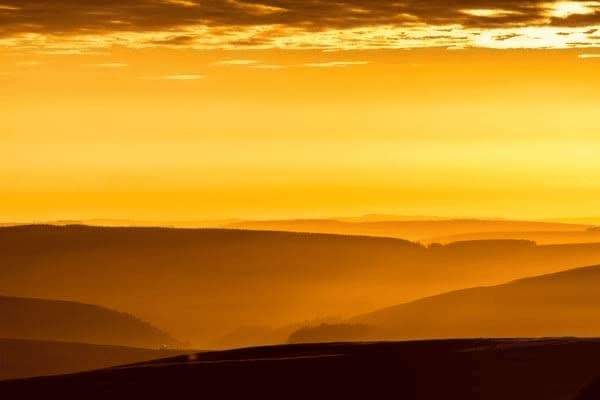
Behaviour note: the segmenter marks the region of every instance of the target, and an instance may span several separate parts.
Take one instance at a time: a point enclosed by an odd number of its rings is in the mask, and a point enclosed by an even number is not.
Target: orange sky
[[[20,21],[32,20],[27,7],[0,1],[0,173],[2,221],[84,218],[166,219],[348,215],[377,212],[526,218],[594,216],[600,192],[600,50],[595,49],[597,3],[587,2],[545,8],[529,18],[549,18],[541,27],[520,20],[487,27],[467,19],[447,37],[428,35],[446,25],[394,26],[395,32],[381,26],[339,26],[298,32],[302,14],[266,38],[256,33],[258,23],[243,28],[262,40],[259,45],[235,45],[227,32],[198,35],[177,45],[158,45],[158,38],[174,41],[173,27],[139,27],[133,32],[68,33],[67,21],[43,21],[46,31],[22,32]],[[523,18],[523,9],[509,13],[469,7],[468,18]],[[390,46],[372,38],[394,36],[400,31],[421,37]],[[218,21],[231,29],[231,21]],[[488,47],[528,47],[495,49]]]

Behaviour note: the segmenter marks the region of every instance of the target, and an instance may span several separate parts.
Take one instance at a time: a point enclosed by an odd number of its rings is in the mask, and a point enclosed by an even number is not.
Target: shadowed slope
[[[483,287],[456,291],[381,310],[358,317],[352,320],[373,326],[375,338],[479,337],[594,336],[600,336],[600,266],[593,266],[547,275],[519,280],[507,284],[491,287]]]
[[[131,315],[118,312],[97,306],[72,302],[25,298],[6,297],[0,296],[0,338],[5,338],[60,341],[156,348],[163,346],[177,346],[181,344],[165,333],[147,323],[142,321]]]
[[[402,240],[386,238],[258,231],[139,228],[105,228],[78,226],[24,226],[0,229],[0,278],[4,295],[53,298],[103,305],[134,314],[199,347],[213,346],[215,338],[228,336],[230,341],[219,340],[218,346],[236,346],[271,341],[271,334],[263,340],[257,335],[247,338],[227,334],[244,326],[268,326],[276,328],[325,317],[347,317],[375,309],[458,288],[495,284],[523,276],[551,272],[600,262],[600,244],[553,246],[539,246],[527,241],[467,242],[429,248]]]
[[[183,351],[167,350],[154,350],[126,347],[62,342],[9,339],[0,339],[0,380],[49,375],[65,374],[145,361],[155,359],[175,356]]]
[[[124,399],[137,398],[174,398],[196,396],[210,398],[312,399],[357,398],[420,400],[456,399],[467,400],[560,400],[569,399],[600,371],[596,361],[600,356],[599,340],[557,339],[553,340],[455,340],[425,342],[296,345],[236,350],[227,352],[205,353],[74,375],[0,382],[0,392],[10,395],[59,397],[63,399],[98,398]]]
[[[498,286],[465,289],[426,298],[362,315],[338,325],[328,325],[306,326],[293,332],[287,341],[294,343],[351,340],[382,340],[463,337],[503,337],[600,336],[600,321],[599,317],[600,301],[600,265],[519,280]]]

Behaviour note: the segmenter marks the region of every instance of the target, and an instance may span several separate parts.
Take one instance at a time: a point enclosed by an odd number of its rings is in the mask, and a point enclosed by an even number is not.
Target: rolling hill
[[[0,380],[14,379],[38,376],[65,374],[98,369],[174,356],[182,353],[182,351],[170,350],[155,350],[115,346],[49,341],[40,341],[13,339],[0,339]]]
[[[600,335],[600,265],[518,280],[498,286],[464,289],[426,298],[373,312],[353,318],[344,325],[306,327],[294,333],[290,339],[295,342],[309,342],[347,340],[396,340],[403,339],[491,337],[554,337],[563,336],[596,337]],[[363,329],[360,336],[355,336],[356,326],[369,327]]]
[[[226,347],[268,343],[273,340],[271,333],[261,340],[260,335],[230,335],[242,327],[263,326],[275,329],[326,317],[342,318],[460,288],[496,284],[521,277],[553,272],[575,267],[600,263],[600,244],[541,246],[525,241],[475,241],[428,247],[402,240],[388,238],[260,231],[147,228],[105,228],[81,226],[21,226],[0,228],[0,278],[3,294],[11,296],[59,299],[101,305],[133,314],[200,348],[215,346]]]
[[[389,343],[295,345],[242,349],[232,351],[202,353],[78,374],[0,382],[0,394],[23,398],[99,399],[174,398],[195,396],[209,398],[312,399],[333,399],[356,398],[418,400],[459,399],[464,400],[560,400],[571,399],[590,381],[599,374],[600,342],[596,339],[502,340],[456,340]]]
[[[539,244],[560,244],[583,243],[596,243],[600,242],[600,229],[596,228],[590,228],[582,231],[535,231],[513,232],[479,232],[437,237],[428,238],[423,242],[430,243],[441,243],[445,244],[460,241],[487,240],[528,240],[533,241]]]
[[[392,220],[348,220],[326,219],[313,219],[311,220],[259,220],[239,221],[225,226],[229,228],[256,230],[265,230],[299,232],[310,232],[334,234],[391,237],[414,241],[432,242],[431,238],[473,234],[521,232],[570,232],[585,233],[590,225],[553,222],[471,219],[442,219]],[[528,237],[519,237],[515,238],[528,240]]]
[[[42,341],[60,341],[153,348],[157,349],[166,346],[176,347],[182,344],[167,334],[131,315],[118,312],[97,306],[73,302],[0,296],[0,338],[23,339]]]

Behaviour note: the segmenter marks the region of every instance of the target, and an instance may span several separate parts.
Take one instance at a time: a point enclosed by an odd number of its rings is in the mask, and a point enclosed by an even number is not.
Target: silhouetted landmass
[[[585,386],[578,394],[578,395],[573,398],[575,400],[596,400],[600,399],[600,372],[597,377]]]
[[[97,306],[73,302],[0,296],[0,338],[27,339],[45,341],[58,341],[116,345],[152,348],[158,348],[166,346],[178,347],[182,344],[167,334],[131,315],[118,312]]]
[[[275,328],[264,326],[241,326],[230,331],[210,341],[210,345],[212,349],[222,349],[236,347],[243,347],[246,345],[255,343],[262,344],[268,343],[273,344],[286,343],[291,333],[292,333],[302,326],[301,324],[293,324]]]
[[[585,337],[600,336],[600,322],[598,311],[600,307],[600,266],[593,266],[547,275],[519,280],[503,285],[460,290],[385,309],[354,318],[352,322],[367,324],[374,327],[375,331],[370,338],[377,339],[468,337],[529,337],[552,336],[580,336]]]
[[[402,240],[387,238],[262,231],[139,228],[106,228],[79,226],[20,226],[0,229],[0,278],[3,294],[15,296],[50,298],[97,304],[133,314],[198,347],[205,348],[215,345],[228,347],[271,342],[275,336],[231,335],[231,343],[221,339],[242,326],[266,326],[276,328],[329,316],[344,318],[384,307],[459,288],[496,284],[528,275],[537,275],[600,262],[600,244],[541,246],[525,241],[478,241],[428,247]]]
[[[49,341],[40,341],[9,339],[0,339],[0,380],[50,375],[65,374],[92,370],[174,356],[183,353],[183,351],[169,350],[155,350],[115,346]]]
[[[287,343],[323,343],[350,342],[373,341],[373,337],[378,337],[380,331],[375,327],[366,324],[351,322],[332,325],[328,324],[306,325],[292,332],[287,339]]]
[[[361,235],[393,237],[416,241],[431,241],[430,238],[464,234],[494,232],[543,232],[547,231],[576,232],[584,232],[590,225],[547,222],[498,220],[467,219],[399,220],[352,220],[317,219],[309,220],[277,220],[255,221],[241,221],[227,225],[227,227],[242,229],[325,233],[351,235]],[[526,236],[516,239],[528,239]]]
[[[322,324],[315,326],[306,326],[299,329],[292,333],[287,341],[290,343],[317,343],[362,341],[368,339],[371,327],[363,324],[356,324],[343,323],[339,324]]]
[[[459,241],[488,240],[526,240],[533,241],[539,244],[560,244],[583,243],[596,243],[600,242],[600,230],[593,228],[589,228],[581,231],[545,231],[505,232],[479,232],[429,238],[423,241],[431,244],[431,242],[448,243]]]
[[[179,398],[200,397],[204,398],[295,399],[343,399],[347,398],[421,400],[459,399],[464,400],[560,400],[571,399],[600,372],[600,341],[592,339],[499,340],[453,340],[393,343],[293,345],[196,354],[134,365],[72,375],[0,382],[0,394],[22,398],[101,399],[162,398]]]

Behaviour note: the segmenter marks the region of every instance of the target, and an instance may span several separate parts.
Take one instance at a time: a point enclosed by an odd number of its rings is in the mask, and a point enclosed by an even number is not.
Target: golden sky
[[[382,213],[493,216],[524,218],[595,216],[600,187],[600,1],[557,2],[496,0],[429,1],[322,1],[276,0],[251,2],[227,0],[199,1],[176,0],[88,1],[0,0],[0,161],[1,221],[79,218],[180,219],[198,218],[319,216]]]

